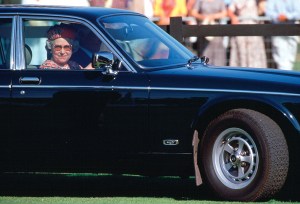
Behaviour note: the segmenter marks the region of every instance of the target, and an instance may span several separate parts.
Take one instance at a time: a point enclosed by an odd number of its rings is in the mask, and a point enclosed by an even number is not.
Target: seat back
[[[29,65],[32,59],[32,51],[30,47],[26,44],[25,43],[24,50],[25,56],[25,60],[27,67]]]
[[[25,44],[24,49],[25,56],[26,68],[33,69],[38,67],[34,65],[30,65],[32,58],[32,51],[29,45]]]

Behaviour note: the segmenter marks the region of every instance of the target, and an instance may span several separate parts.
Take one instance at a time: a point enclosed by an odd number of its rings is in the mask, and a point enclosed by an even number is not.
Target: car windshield
[[[164,31],[151,21],[145,17],[139,16],[129,15],[123,16],[114,16],[106,17],[101,19],[101,23],[108,32],[122,48],[140,67],[145,68],[152,68],[165,67],[177,65],[187,64],[189,60],[195,55],[177,41],[171,37]]]

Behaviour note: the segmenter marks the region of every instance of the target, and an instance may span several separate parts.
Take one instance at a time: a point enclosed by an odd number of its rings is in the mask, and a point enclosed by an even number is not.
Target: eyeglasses
[[[53,49],[54,47],[54,51],[61,51],[62,49],[62,48],[66,51],[71,51],[72,49],[72,45],[64,45],[66,46],[58,45],[54,45]]]

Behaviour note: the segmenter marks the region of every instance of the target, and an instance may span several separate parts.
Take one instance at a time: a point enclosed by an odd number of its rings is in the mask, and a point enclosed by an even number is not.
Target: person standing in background
[[[181,16],[183,17],[187,15],[187,9],[186,0],[154,0],[154,7],[153,5],[154,11],[154,16],[159,18],[158,22],[156,23],[159,25],[169,25],[170,23],[170,17]]]
[[[230,38],[230,56],[229,65],[232,66],[251,67],[262,68],[266,68],[267,66],[266,54],[265,50],[264,41],[263,37],[259,36],[236,36]],[[240,24],[254,24],[258,23],[256,19],[258,16],[258,8],[256,0],[232,0],[228,7],[228,15],[231,20],[231,24],[235,25]]]
[[[226,6],[225,5],[224,0],[197,0],[191,12],[191,15],[195,17],[200,24],[214,24],[219,23],[219,21],[227,16]],[[209,58],[211,63],[218,66],[222,66],[226,65],[226,49],[223,44],[223,37],[206,37],[204,40],[204,44],[202,49],[200,51],[200,55],[203,55]]]
[[[266,6],[267,0],[258,0],[258,15],[261,16],[265,16]]]
[[[272,55],[278,69],[288,70],[292,70],[296,59],[297,49],[299,38],[298,36],[272,36]],[[266,15],[270,18],[273,23],[278,24],[293,24],[300,19],[300,4],[299,0],[267,0],[266,9]]]
[[[187,6],[187,15],[190,16],[191,16],[191,12],[193,8],[196,1],[197,0],[187,0],[187,4],[186,2]]]
[[[194,6],[196,2],[196,0],[186,0],[187,13],[187,17],[193,16],[192,15],[191,13]],[[194,36],[186,38],[186,43],[192,44],[189,46],[196,46],[197,38],[196,36]],[[196,20],[193,18],[185,22],[188,25],[197,25],[197,20]]]
[[[90,6],[89,1],[87,0],[63,0],[65,1],[59,0],[22,0],[21,3],[24,4],[30,4],[45,5],[49,5],[66,6]]]
[[[90,4],[90,6],[101,7],[105,7],[105,4],[106,0],[89,0]]]
[[[129,1],[132,1],[130,0],[89,0],[90,4],[90,6],[103,7],[110,8],[127,9],[128,9],[129,5]]]
[[[130,0],[90,0],[90,5],[93,6],[99,6],[109,8],[127,9],[128,9],[128,1]]]
[[[154,13],[153,8],[153,1],[155,0],[130,0],[129,3],[129,10],[143,14],[149,18],[152,18]]]
[[[224,0],[224,2],[227,8],[228,8],[228,7],[230,4],[232,0]]]

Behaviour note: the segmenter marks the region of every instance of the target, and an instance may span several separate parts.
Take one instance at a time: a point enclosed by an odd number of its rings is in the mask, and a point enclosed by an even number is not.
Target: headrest
[[[26,44],[25,43],[24,49],[25,53],[25,57],[26,65],[29,65],[32,59],[32,51],[30,47]]]

